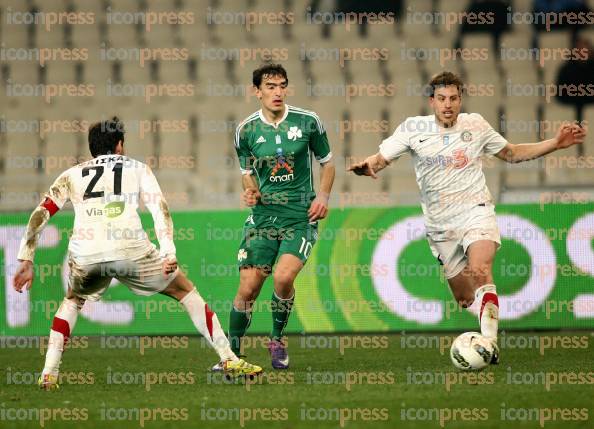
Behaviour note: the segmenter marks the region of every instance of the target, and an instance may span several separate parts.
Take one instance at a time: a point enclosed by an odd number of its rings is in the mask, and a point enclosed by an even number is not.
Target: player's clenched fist
[[[254,188],[249,188],[245,189],[242,196],[243,200],[244,203],[249,207],[255,206],[260,198],[261,198],[261,194],[260,191]]]
[[[576,123],[571,123],[567,122],[562,124],[558,131],[556,136],[557,146],[558,149],[563,149],[571,146],[575,144],[582,144],[585,140],[587,133],[587,128],[583,127]]]
[[[33,265],[31,261],[25,260],[20,263],[14,276],[13,281],[13,285],[14,289],[20,293],[22,293],[22,289],[26,286],[27,291],[31,288],[34,276]]]
[[[172,273],[176,270],[178,266],[177,261],[175,257],[169,257],[164,260],[163,265],[163,274],[168,275]]]

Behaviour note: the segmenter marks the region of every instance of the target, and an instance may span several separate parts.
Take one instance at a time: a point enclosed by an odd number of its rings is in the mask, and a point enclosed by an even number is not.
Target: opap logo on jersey
[[[293,168],[289,164],[285,156],[284,156],[282,148],[277,148],[276,152],[276,164],[273,169],[269,178],[270,182],[284,182],[292,180],[294,179]],[[277,172],[282,169],[287,170],[287,174],[276,176]]]

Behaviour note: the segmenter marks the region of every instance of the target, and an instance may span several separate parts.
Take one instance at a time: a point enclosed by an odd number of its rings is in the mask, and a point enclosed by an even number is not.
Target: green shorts
[[[318,223],[265,215],[250,215],[246,220],[243,231],[243,235],[238,254],[238,261],[239,267],[253,266],[261,268],[267,272],[271,272],[276,259],[283,254],[291,254],[296,256],[305,264],[318,237]]]

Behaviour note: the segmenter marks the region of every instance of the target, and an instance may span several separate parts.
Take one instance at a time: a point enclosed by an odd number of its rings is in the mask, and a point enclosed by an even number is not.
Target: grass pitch
[[[229,382],[207,370],[216,362],[216,356],[198,337],[74,337],[63,356],[61,388],[56,392],[42,392],[35,387],[36,376],[44,364],[38,338],[4,339],[0,352],[0,428],[74,427],[81,428],[180,428],[268,427],[273,428],[440,428],[540,428],[594,428],[594,334],[586,331],[572,332],[512,332],[500,337],[502,363],[478,373],[462,373],[454,369],[449,358],[450,334],[437,334],[318,336],[289,336],[290,371],[272,371],[264,338],[249,337],[247,344],[248,361],[264,366],[265,374],[257,380]]]

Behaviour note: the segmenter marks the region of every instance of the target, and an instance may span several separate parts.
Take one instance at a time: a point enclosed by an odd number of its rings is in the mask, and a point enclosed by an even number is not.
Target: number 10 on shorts
[[[313,246],[313,244],[305,239],[305,237],[301,237],[302,242],[299,251],[306,259],[308,258]]]

